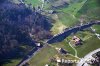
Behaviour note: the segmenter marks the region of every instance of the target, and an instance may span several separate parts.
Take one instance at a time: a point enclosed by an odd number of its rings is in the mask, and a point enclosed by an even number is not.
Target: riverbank
[[[62,41],[67,37],[73,33],[78,33],[76,32],[81,31],[94,25],[99,25],[100,23],[100,21],[95,21],[88,23],[81,26],[76,26],[72,28],[70,28],[66,30],[65,30],[58,34],[53,36],[53,37],[46,42],[49,44],[51,44],[57,42],[61,42]]]

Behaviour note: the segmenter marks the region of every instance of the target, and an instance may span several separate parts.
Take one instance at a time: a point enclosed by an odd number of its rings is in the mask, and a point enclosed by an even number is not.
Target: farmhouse
[[[74,37],[73,35],[72,40],[75,45],[76,47],[76,45],[80,45],[82,41],[81,40],[79,37],[75,36]]]

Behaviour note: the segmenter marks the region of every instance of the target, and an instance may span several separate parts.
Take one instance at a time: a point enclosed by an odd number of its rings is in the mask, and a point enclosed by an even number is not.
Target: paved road
[[[48,45],[46,44],[43,45],[45,46],[39,47],[32,48],[34,49],[28,53],[21,61],[18,65],[15,66],[21,66],[25,64],[27,62],[34,56],[42,49],[46,47]]]
[[[92,55],[98,52],[99,50],[100,52],[100,48],[99,48],[95,50],[86,55],[85,57],[81,59],[79,63],[78,62],[77,66],[83,66],[81,65],[85,66],[89,66],[88,65],[86,62],[87,60],[92,59],[93,59]]]

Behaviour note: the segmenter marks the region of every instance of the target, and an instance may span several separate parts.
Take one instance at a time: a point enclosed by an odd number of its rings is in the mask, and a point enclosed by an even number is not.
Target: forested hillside
[[[50,30],[52,26],[50,19],[47,18],[47,17],[36,12],[35,13],[35,9],[31,9],[30,7],[26,7],[25,4],[18,4],[12,3],[6,0],[0,0],[0,62],[5,61],[8,59],[14,58],[18,58],[24,56],[27,52],[31,50],[31,48],[35,46],[35,42],[50,38],[51,37],[51,33]]]

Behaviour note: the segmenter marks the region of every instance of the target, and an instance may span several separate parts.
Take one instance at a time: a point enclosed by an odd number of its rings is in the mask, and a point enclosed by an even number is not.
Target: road
[[[98,52],[99,50],[100,52],[100,48],[99,48],[95,50],[86,55],[85,57],[80,60],[80,62],[78,62],[77,66],[83,66],[81,65],[86,66],[90,66],[85,62],[88,60],[93,59],[92,55]]]
[[[43,45],[45,46],[39,47],[32,48],[34,49],[28,53],[21,61],[18,65],[15,66],[21,66],[25,64],[27,62],[34,56],[42,49],[46,47],[48,45],[46,44]]]

